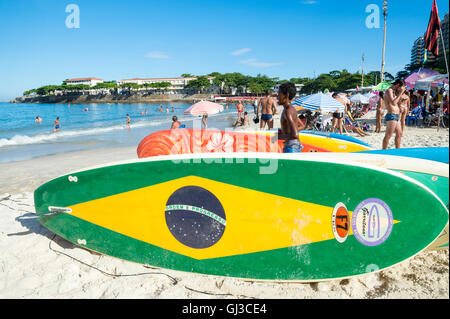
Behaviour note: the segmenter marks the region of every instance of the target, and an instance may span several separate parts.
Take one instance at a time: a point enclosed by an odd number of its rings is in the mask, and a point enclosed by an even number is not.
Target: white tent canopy
[[[436,86],[440,87],[444,86],[444,80],[448,78],[448,74],[444,74],[446,75],[437,75],[422,79],[416,81],[415,85],[415,89],[420,90],[430,90],[432,86]]]

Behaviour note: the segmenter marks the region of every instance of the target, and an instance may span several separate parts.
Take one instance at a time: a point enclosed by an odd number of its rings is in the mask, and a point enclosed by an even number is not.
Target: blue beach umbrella
[[[313,111],[319,111],[323,113],[334,112],[344,112],[344,105],[337,100],[326,94],[320,93],[314,94],[296,99],[292,104],[294,107],[297,106]]]

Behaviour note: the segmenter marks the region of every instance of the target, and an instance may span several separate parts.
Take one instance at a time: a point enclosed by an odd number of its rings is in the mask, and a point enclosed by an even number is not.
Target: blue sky
[[[362,53],[365,52],[365,71],[379,70],[381,63],[382,39],[382,20],[380,29],[366,27],[367,5],[375,4],[382,8],[382,0],[352,0],[346,1],[314,0],[238,0],[217,1],[211,0],[69,0],[0,0],[0,102],[19,96],[26,90],[48,84],[60,84],[65,78],[82,77],[99,77],[105,80],[116,80],[135,77],[176,77],[183,73],[204,74],[215,72],[240,72],[247,75],[263,74],[284,79],[308,76],[345,68],[353,72],[360,70]],[[426,31],[433,0],[389,1],[385,70],[394,74],[409,62],[411,47],[415,39]],[[80,28],[67,28],[65,23],[68,15],[65,11],[68,4],[76,4],[80,10]],[[437,0],[440,16],[449,11],[447,1]]]

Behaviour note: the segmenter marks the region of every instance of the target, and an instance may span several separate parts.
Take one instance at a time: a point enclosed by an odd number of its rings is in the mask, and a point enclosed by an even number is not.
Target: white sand
[[[347,279],[308,284],[288,283],[250,282],[237,279],[184,273],[165,269],[151,269],[140,265],[106,256],[97,255],[80,248],[54,235],[39,224],[34,213],[33,191],[42,183],[71,171],[103,163],[136,158],[136,148],[103,149],[50,156],[24,161],[0,164],[0,298],[449,298],[449,250],[420,253],[413,258],[383,271]],[[415,147],[438,146],[448,146],[449,132],[443,129],[438,133],[435,129],[408,128],[403,139],[403,146]],[[380,149],[383,134],[373,134],[363,140]],[[373,121],[373,113],[365,116]]]

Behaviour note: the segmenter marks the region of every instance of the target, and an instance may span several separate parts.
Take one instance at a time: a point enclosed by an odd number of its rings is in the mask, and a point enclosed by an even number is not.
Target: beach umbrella
[[[335,99],[330,96],[326,94],[321,93],[317,93],[300,98],[296,99],[292,104],[293,106],[297,106],[313,111],[320,111],[324,113],[333,112],[344,112],[344,105]]]
[[[393,85],[386,81],[384,81],[380,83],[371,90],[374,92],[383,92],[387,90]]]
[[[355,102],[353,103],[369,104],[369,99],[361,94],[359,93],[350,97],[350,101]]]
[[[410,89],[414,88],[417,81],[423,79],[433,76],[438,75],[440,75],[440,73],[436,71],[434,71],[430,69],[424,68],[420,68],[420,69],[412,73],[408,76],[405,78],[405,82],[406,86]]]
[[[202,101],[194,104],[184,111],[184,115],[191,115],[195,116],[210,115],[216,114],[223,111],[223,106],[219,104],[207,101]]]
[[[365,94],[362,95],[365,97],[369,99],[369,101],[372,97],[377,96],[376,94],[369,92]]]

